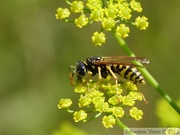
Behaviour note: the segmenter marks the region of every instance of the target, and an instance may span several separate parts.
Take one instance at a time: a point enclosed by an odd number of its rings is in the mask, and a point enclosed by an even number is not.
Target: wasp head
[[[84,61],[78,61],[76,65],[76,69],[78,80],[79,80],[86,75],[87,70],[87,66]]]

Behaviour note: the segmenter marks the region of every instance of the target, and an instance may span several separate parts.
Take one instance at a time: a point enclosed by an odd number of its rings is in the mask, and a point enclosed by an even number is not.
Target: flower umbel
[[[115,123],[115,119],[120,119],[127,116],[127,113],[129,113],[130,116],[136,120],[138,120],[142,119],[143,112],[140,110],[135,106],[137,101],[141,101],[142,100],[142,96],[138,92],[134,90],[133,83],[131,82],[120,82],[117,86],[113,84],[114,80],[105,79],[100,80],[102,81],[95,81],[89,80],[88,82],[81,84],[83,83],[78,83],[76,84],[74,92],[75,92],[80,95],[78,101],[78,107],[82,110],[78,111],[70,111],[73,112],[73,118],[75,122],[84,121],[88,121],[88,119],[92,119],[97,117],[101,115],[104,115],[102,119],[102,123],[105,128],[113,128],[113,127]],[[59,104],[57,105],[60,109],[69,107],[72,103],[72,101],[68,99],[61,99]],[[88,118],[88,114],[92,112],[97,114],[92,118]],[[130,112],[127,112],[126,111],[128,107],[130,110]]]
[[[76,110],[68,110],[72,103],[71,99],[62,99],[59,101],[58,108],[61,109],[65,108],[68,112],[73,113],[73,118],[75,122],[81,121],[86,122],[94,119],[102,115],[102,123],[105,128],[112,128],[117,123],[118,124],[121,118],[131,118],[138,121],[142,118],[143,114],[142,110],[141,110],[136,107],[137,103],[145,99],[142,93],[139,92],[136,83],[145,84],[145,81],[140,76],[141,74],[134,68],[131,69],[129,65],[126,69],[121,68],[119,67],[125,64],[120,63],[119,65],[117,61],[114,57],[112,61],[100,61],[101,57],[91,59],[91,57],[84,61],[85,62],[79,61],[75,68],[76,68],[70,76],[71,85],[75,86],[74,91],[79,97],[77,105],[78,109]],[[100,46],[106,42],[106,32],[112,32],[116,39],[118,40],[119,44],[123,44],[122,42],[124,38],[128,37],[130,32],[130,26],[135,26],[141,30],[145,30],[149,27],[148,19],[144,16],[138,16],[138,13],[143,11],[140,1],[132,0],[71,0],[73,1],[66,0],[66,2],[69,6],[69,8],[64,8],[58,7],[56,15],[56,19],[59,19],[69,23],[72,23],[79,28],[83,28],[88,26],[94,23],[98,23],[100,27],[97,31],[93,32],[92,39],[92,43],[96,46]],[[115,73],[119,73],[124,79],[130,80],[127,82],[119,81],[116,76]],[[93,76],[97,74],[99,75],[99,80],[88,80],[90,76]],[[72,83],[74,74],[77,74],[77,81],[73,82]],[[83,69],[78,68],[78,64],[83,64],[79,67]],[[131,13],[136,12],[136,15]],[[137,18],[134,21],[133,18]]]
[[[133,16],[132,12],[142,12],[142,8],[141,3],[136,1],[137,0],[129,0],[131,1],[122,0],[116,1],[118,0],[109,0],[105,1],[99,0],[85,0],[87,1],[79,0],[75,0],[72,2],[66,0],[67,4],[70,5],[69,9],[67,8],[61,8],[61,7],[57,9],[56,18],[57,19],[62,19],[66,21],[64,22],[74,22],[74,23],[77,27],[82,28],[87,25],[91,24],[95,22],[100,23],[100,33],[104,31],[111,31],[116,28],[116,33],[122,38],[126,38],[130,32],[130,27],[128,26],[134,26],[134,25],[141,30],[145,30],[147,29],[149,24],[147,20],[149,20],[144,16],[141,17],[137,15],[135,21],[131,20],[132,16]],[[105,43],[105,39],[102,41],[97,41],[92,38],[92,42],[97,46],[99,46]],[[70,14],[77,14],[71,17],[70,18]]]

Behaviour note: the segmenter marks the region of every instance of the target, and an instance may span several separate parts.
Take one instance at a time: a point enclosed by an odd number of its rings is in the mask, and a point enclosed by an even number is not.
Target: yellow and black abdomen
[[[138,70],[136,67],[127,65],[111,65],[111,69],[113,72],[118,74],[124,78],[132,81],[135,83],[138,83],[145,84],[145,81],[142,75]]]

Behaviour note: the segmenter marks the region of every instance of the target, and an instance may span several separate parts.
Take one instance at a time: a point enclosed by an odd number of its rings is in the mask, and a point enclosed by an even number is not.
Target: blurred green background
[[[70,86],[69,79],[69,65],[74,65],[78,60],[86,58],[93,55],[126,55],[117,43],[111,34],[107,35],[107,43],[101,47],[95,47],[91,42],[91,36],[93,32],[100,29],[93,24],[82,29],[77,28],[72,24],[68,24],[55,19],[55,12],[58,7],[68,7],[63,0],[30,0],[26,1],[20,0],[13,0],[0,1],[0,90],[0,135],[51,135],[54,131],[58,130],[60,125],[65,121],[69,121],[74,126],[84,130],[87,134],[116,135],[121,134],[122,131],[116,126],[112,129],[105,129],[101,123],[101,118],[87,123],[75,123],[72,119],[72,115],[65,112],[65,110],[58,110],[57,106],[59,99],[67,97],[76,100],[78,96],[73,93],[73,87]],[[126,39],[127,43],[137,56],[145,57],[150,60],[150,64],[146,66],[149,71],[174,99],[178,99],[180,95],[180,85],[179,81],[180,73],[180,27],[179,23],[180,19],[180,0],[168,1],[151,1],[143,0],[142,5],[144,10],[142,14],[149,18],[150,25],[147,31],[140,31],[135,28],[131,29],[130,37]],[[143,119],[139,121],[131,120],[122,120],[130,127],[162,127],[160,120],[156,114],[156,103],[161,96],[148,83],[144,86],[140,86],[141,91],[145,96],[148,101],[148,105],[142,102],[139,106],[144,112]],[[171,107],[167,112],[173,111]],[[160,113],[163,116],[165,112]]]

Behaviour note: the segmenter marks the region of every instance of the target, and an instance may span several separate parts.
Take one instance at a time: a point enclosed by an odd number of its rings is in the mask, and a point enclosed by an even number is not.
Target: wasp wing
[[[121,62],[123,61],[121,60],[125,60],[138,61],[139,62],[148,64],[149,62],[150,61],[146,59],[141,57],[126,56],[103,56],[102,59],[103,57],[104,61],[111,62],[118,62],[116,63]]]
[[[135,67],[146,68],[143,66],[130,63],[121,62],[111,61],[97,61],[93,63],[96,65],[100,65],[98,66],[107,65],[120,65],[133,66]]]

